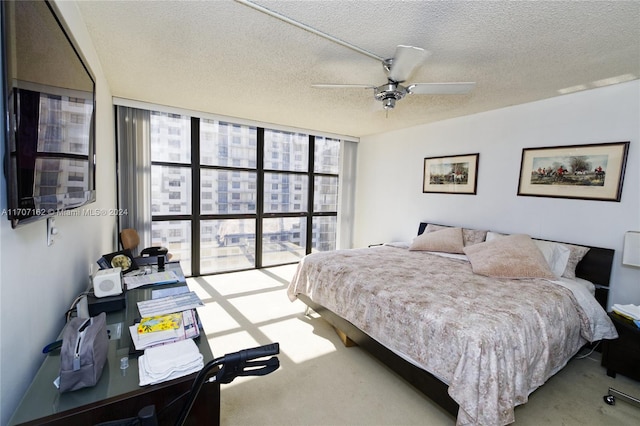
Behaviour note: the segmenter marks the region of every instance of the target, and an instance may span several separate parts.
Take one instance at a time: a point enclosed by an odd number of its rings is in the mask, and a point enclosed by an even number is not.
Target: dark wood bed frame
[[[350,340],[370,353],[408,382],[453,416],[457,416],[459,406],[447,393],[448,386],[430,373],[418,367],[401,357],[372,338],[348,321],[326,308],[314,302],[305,295],[298,295],[299,299]],[[576,276],[590,281],[596,285],[596,298],[606,310],[609,283],[613,260],[614,250],[596,247],[590,247],[589,251],[577,266],[576,271]],[[422,234],[428,223],[420,223],[418,235]]]

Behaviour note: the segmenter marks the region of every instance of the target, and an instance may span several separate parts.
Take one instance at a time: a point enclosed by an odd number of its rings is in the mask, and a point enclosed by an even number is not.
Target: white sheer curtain
[[[353,244],[353,225],[355,205],[355,187],[357,156],[357,142],[348,141],[342,140],[341,147],[341,162],[339,174],[339,185],[340,191],[338,205],[338,225],[336,241],[337,241],[337,249],[343,249],[352,248]]]
[[[120,209],[126,209],[129,214],[119,216],[119,230],[130,228],[136,229],[140,236],[140,247],[149,247],[151,243],[151,167],[150,144],[150,111],[117,105],[117,142],[118,200]]]

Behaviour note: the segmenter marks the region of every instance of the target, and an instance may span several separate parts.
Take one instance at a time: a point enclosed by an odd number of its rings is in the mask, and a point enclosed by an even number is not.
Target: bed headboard
[[[578,264],[576,268],[576,276],[590,281],[600,287],[609,287],[611,273],[614,254],[615,250],[578,244],[590,248],[586,255]],[[428,223],[421,222],[418,231],[418,235],[423,233]],[[451,226],[449,225],[440,225],[443,226]]]
[[[590,281],[600,286],[609,287],[611,273],[614,254],[615,250],[598,247],[588,246],[590,249],[582,260],[578,264],[576,268],[576,276]]]

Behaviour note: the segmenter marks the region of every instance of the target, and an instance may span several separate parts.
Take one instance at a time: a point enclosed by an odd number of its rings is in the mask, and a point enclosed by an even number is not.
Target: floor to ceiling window
[[[258,133],[255,127],[237,125],[213,120],[200,120],[199,139],[199,166],[200,188],[197,195],[199,199],[199,230],[198,237],[200,244],[199,273],[203,274],[251,268],[256,266],[255,252],[258,179],[257,157],[258,147]]]
[[[337,230],[340,140],[294,132],[290,132],[167,113],[151,112],[150,123],[151,167],[151,224],[152,244],[166,246],[188,276],[264,267],[295,262],[309,252],[335,249]]]
[[[151,112],[150,122],[151,166],[151,188],[152,244],[167,247],[175,260],[180,260],[185,274],[192,275],[192,240],[191,236],[192,218],[192,204],[191,139],[190,135],[191,121],[189,117],[171,114]]]

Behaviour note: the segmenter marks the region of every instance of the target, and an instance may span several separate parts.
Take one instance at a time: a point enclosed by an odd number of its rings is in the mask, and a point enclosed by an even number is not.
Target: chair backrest
[[[125,229],[121,231],[120,236],[120,242],[124,250],[128,249],[133,251],[137,248],[140,242],[139,236],[136,230],[129,228],[130,229]]]

